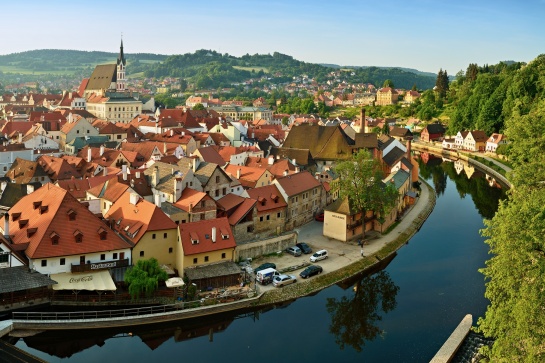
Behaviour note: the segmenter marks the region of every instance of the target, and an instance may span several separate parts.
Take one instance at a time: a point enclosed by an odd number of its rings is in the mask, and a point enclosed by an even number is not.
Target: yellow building
[[[390,105],[398,103],[399,95],[397,91],[390,87],[386,87],[379,89],[376,95],[376,105]]]

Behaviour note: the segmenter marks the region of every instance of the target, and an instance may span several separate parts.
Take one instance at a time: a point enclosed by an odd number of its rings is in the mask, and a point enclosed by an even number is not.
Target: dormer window
[[[27,231],[27,237],[30,237],[36,233],[37,229],[38,228],[28,228]]]
[[[40,207],[42,203],[41,201],[34,201],[33,204],[33,209],[36,209]]]
[[[28,219],[23,219],[25,220],[19,220],[19,228],[22,228],[27,225],[29,221]]]
[[[69,220],[73,221],[74,219],[75,221],[76,217],[77,213],[72,209],[70,209],[67,213]]]
[[[223,240],[229,239],[229,234],[227,230],[223,228],[220,228],[220,232],[222,237],[222,241]]]
[[[75,242],[77,243],[81,243],[83,238],[83,235],[81,231],[77,230],[73,232],[73,234],[75,238]]]
[[[39,207],[39,213],[42,214],[46,213],[48,210],[48,206],[46,206],[48,205],[44,206],[43,205]]]
[[[199,243],[199,239],[198,235],[194,232],[190,232],[190,236],[192,244],[197,244]]]
[[[15,212],[17,213],[13,213],[11,214],[12,220],[13,221],[17,221],[21,215],[21,212]]]
[[[98,231],[98,233],[101,241],[102,240],[106,240],[107,234],[107,230],[102,227],[100,227]]]
[[[58,245],[58,244],[60,237],[56,232],[52,232],[49,237],[51,238],[52,244],[53,245]]]

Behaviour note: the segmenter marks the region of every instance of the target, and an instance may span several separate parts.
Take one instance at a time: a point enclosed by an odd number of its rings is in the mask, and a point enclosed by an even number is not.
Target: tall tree
[[[473,63],[470,63],[468,67],[466,73],[466,79],[472,82],[476,80],[477,79],[477,75],[479,71],[477,64]]]
[[[154,257],[147,260],[139,260],[136,265],[128,269],[125,275],[125,281],[129,286],[129,293],[133,299],[138,299],[142,295],[147,297],[151,296],[158,287],[159,281],[165,281],[168,277],[167,273],[160,267],[158,262]]]
[[[390,79],[386,79],[383,84],[383,87],[386,87],[395,88],[394,85],[393,81]]]
[[[339,182],[336,186],[341,199],[348,198],[351,207],[361,213],[363,219],[367,211],[373,211],[380,218],[388,213],[395,204],[398,197],[398,192],[396,188],[389,183],[386,186],[382,181],[383,177],[383,173],[381,165],[379,161],[371,157],[370,153],[365,150],[361,150],[352,156],[352,160],[341,162],[334,168],[339,177]]]

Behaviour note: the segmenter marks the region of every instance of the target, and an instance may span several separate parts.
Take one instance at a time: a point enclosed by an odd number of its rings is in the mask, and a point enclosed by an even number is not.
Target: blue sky
[[[244,0],[206,0],[202,1],[168,0],[143,1],[139,0],[50,1],[29,0],[4,3],[0,25],[3,35],[0,45],[0,55],[36,49],[61,49],[94,50],[117,52],[122,32],[126,53],[184,54],[200,49],[210,49],[237,56],[251,54],[284,53],[304,62],[370,66],[399,66],[437,73],[441,67],[451,75],[467,68],[468,63],[495,64],[503,60],[530,61],[545,51],[545,0],[508,1],[504,0],[455,0],[451,1],[435,0],[374,1],[356,0],[341,1],[273,0],[268,2]]]

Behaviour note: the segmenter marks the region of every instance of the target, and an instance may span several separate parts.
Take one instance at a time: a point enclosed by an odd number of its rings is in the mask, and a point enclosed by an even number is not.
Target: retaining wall
[[[288,247],[297,243],[297,232],[292,232],[287,234],[280,236],[238,245],[235,251],[235,261],[244,260],[248,258],[255,258],[259,256],[271,254],[280,251],[284,251]]]

